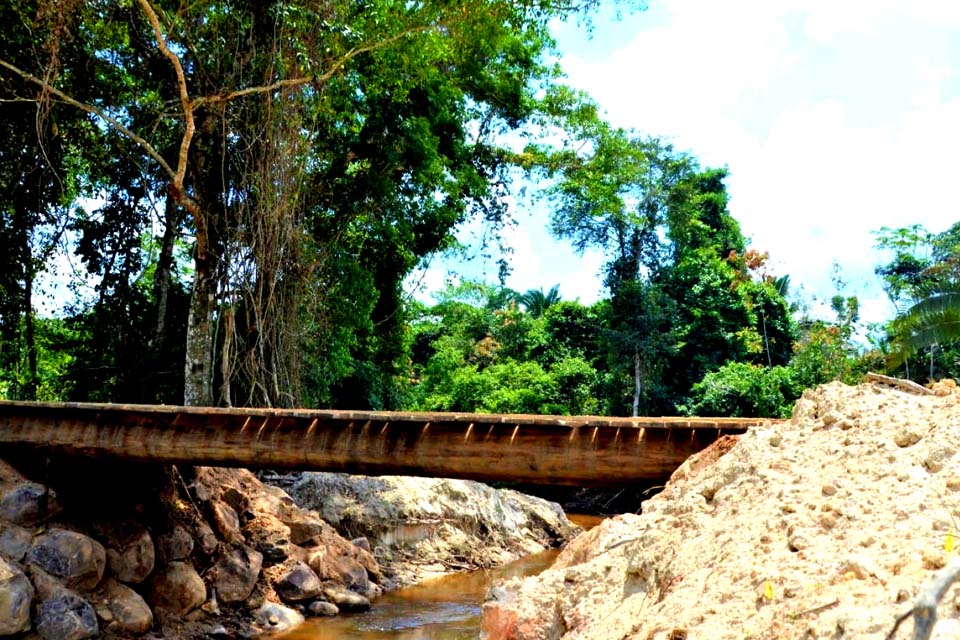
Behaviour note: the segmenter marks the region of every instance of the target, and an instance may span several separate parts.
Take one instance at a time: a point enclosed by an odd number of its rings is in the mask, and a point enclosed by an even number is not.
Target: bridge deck
[[[591,486],[620,485],[667,478],[688,456],[708,446],[721,435],[742,433],[749,427],[779,422],[772,419],[706,418],[633,418],[309,410],[251,409],[69,403],[48,404],[0,402],[0,456],[11,455],[19,447],[49,447],[64,453],[142,461],[256,468],[318,470],[374,475],[397,474]]]

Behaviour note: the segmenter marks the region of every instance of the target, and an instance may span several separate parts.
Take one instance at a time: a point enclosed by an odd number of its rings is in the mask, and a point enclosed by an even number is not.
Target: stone
[[[350,541],[351,544],[368,552],[372,552],[371,546],[368,538],[364,537],[360,537],[354,539]]]
[[[170,563],[162,570],[155,573],[151,581],[150,588],[149,600],[154,608],[162,609],[176,615],[183,615],[202,605],[206,599],[206,586],[192,565],[184,562],[176,561]]]
[[[247,547],[238,547],[225,553],[210,571],[209,576],[220,600],[226,603],[243,601],[252,593],[263,565],[263,556],[258,552]]]
[[[33,536],[32,532],[22,527],[16,525],[0,523],[0,555],[12,561],[19,562],[23,560],[30,548]]]
[[[309,512],[298,511],[289,514],[281,520],[290,529],[290,542],[296,545],[301,545],[324,532],[325,523],[317,516]]]
[[[47,519],[60,512],[61,508],[53,491],[41,484],[30,482],[21,482],[0,494],[0,519],[11,523],[31,526]]]
[[[901,426],[896,431],[894,435],[894,442],[898,447],[905,448],[914,445],[922,439],[922,435],[915,427],[909,426]]]
[[[175,525],[173,529],[168,533],[159,537],[158,544],[161,556],[164,560],[168,562],[187,559],[193,551],[195,542],[189,531],[181,525]]]
[[[331,617],[339,614],[339,610],[337,606],[332,603],[320,600],[315,600],[306,606],[307,613],[312,616],[319,617]]]
[[[201,550],[208,555],[213,555],[216,551],[219,545],[218,539],[210,526],[204,522],[200,522],[197,529],[197,538]]]
[[[69,589],[63,588],[49,598],[43,600],[38,607],[35,621],[36,629],[40,636],[46,640],[83,640],[87,638],[97,637],[99,633],[99,627],[94,607],[76,593]]]
[[[151,628],[154,620],[152,611],[140,595],[127,586],[111,578],[106,578],[96,592],[95,610],[100,619],[110,623],[110,628],[118,628],[126,632],[136,634],[143,634]]]
[[[31,604],[34,594],[34,588],[30,581],[19,568],[0,557],[0,636],[8,636],[27,631],[31,625]]]
[[[270,565],[281,563],[289,557],[291,545],[290,529],[277,518],[268,515],[264,515],[257,518],[254,525],[249,528],[248,542],[253,545],[256,550],[263,554],[265,564]]]
[[[348,556],[331,553],[327,550],[323,549],[309,555],[307,561],[310,567],[322,581],[332,581],[343,585],[358,592],[366,592],[369,582],[368,573],[362,564],[355,559]]]
[[[155,548],[152,538],[146,529],[142,529],[116,548],[110,548],[106,550],[108,566],[112,574],[121,582],[133,584],[138,584],[144,581],[153,570],[155,563]]]
[[[300,613],[286,606],[271,602],[266,602],[254,612],[254,621],[256,625],[262,632],[275,633],[287,631],[296,627],[303,623],[305,619]]]
[[[221,539],[231,544],[239,544],[243,542],[243,537],[240,528],[239,518],[236,511],[229,505],[218,500],[212,500],[208,503],[214,530],[219,534]]]
[[[52,529],[34,538],[27,556],[28,561],[36,565],[44,571],[62,580],[67,587],[83,591],[95,588],[102,578],[106,564],[106,555],[104,547],[98,542],[83,534],[65,529]]]
[[[341,587],[327,587],[323,593],[326,598],[337,606],[339,610],[356,612],[369,610],[371,606],[370,600],[361,595]]]
[[[315,598],[322,592],[322,585],[321,581],[314,571],[305,563],[297,562],[274,583],[274,589],[281,598],[288,602],[301,602]]]

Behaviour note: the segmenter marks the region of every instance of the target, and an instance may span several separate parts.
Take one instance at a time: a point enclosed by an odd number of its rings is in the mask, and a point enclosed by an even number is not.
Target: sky
[[[887,320],[893,312],[872,270],[888,258],[874,249],[876,230],[919,223],[931,231],[943,231],[960,218],[955,206],[960,152],[960,1],[940,0],[649,0],[648,9],[616,17],[608,7],[596,19],[592,37],[576,24],[556,24],[554,30],[567,83],[591,94],[613,124],[664,138],[698,158],[703,166],[728,167],[729,210],[754,249],[770,252],[773,273],[790,275],[793,289],[810,312],[824,314],[825,301],[838,292],[832,275],[836,263],[844,286],[840,293],[859,296],[864,322]],[[515,213],[519,226],[510,235],[514,271],[505,284],[520,291],[559,284],[562,297],[590,303],[605,295],[599,275],[604,259],[597,251],[578,257],[569,245],[549,237],[546,207],[523,204]],[[425,293],[440,288],[453,269],[493,282],[498,271],[492,260],[474,259],[468,266],[436,259],[419,280]],[[467,227],[460,237],[469,244],[476,235],[476,227]]]

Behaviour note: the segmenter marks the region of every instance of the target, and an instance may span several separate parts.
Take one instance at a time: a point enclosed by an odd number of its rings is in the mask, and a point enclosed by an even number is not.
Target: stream
[[[275,637],[279,640],[473,640],[479,637],[481,626],[481,606],[492,583],[513,577],[535,575],[549,567],[558,554],[559,550],[550,550],[527,556],[497,569],[447,575],[388,593],[377,599],[371,611],[355,614],[343,614],[334,618],[310,619],[292,632]],[[569,519],[587,530],[600,523],[602,517],[568,515]]]

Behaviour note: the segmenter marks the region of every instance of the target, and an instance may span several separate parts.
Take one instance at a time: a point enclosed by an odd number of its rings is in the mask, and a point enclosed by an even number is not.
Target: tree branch
[[[192,215],[196,228],[197,254],[205,259],[207,248],[207,238],[206,221],[203,216],[198,203],[186,193],[183,184],[187,167],[189,150],[196,130],[194,115],[195,104],[190,98],[186,82],[185,72],[179,58],[168,46],[160,24],[158,15],[148,0],[137,0],[153,28],[158,47],[161,53],[170,60],[176,74],[179,93],[185,128],[181,141],[176,172],[172,176],[171,189],[175,200],[182,204]]]
[[[221,103],[230,101],[238,98],[256,94],[269,93],[282,88],[300,86],[311,83],[323,83],[331,79],[348,62],[353,58],[363,54],[383,48],[413,34],[426,32],[437,27],[430,25],[421,25],[404,30],[400,33],[383,40],[351,49],[332,65],[324,74],[285,79],[266,85],[241,89],[223,94],[201,97],[193,101],[194,106],[209,103]],[[138,0],[142,3],[146,0]]]
[[[0,65],[27,81],[37,85],[44,90],[49,92],[65,103],[91,114],[99,118],[137,144],[167,172],[172,178],[175,174],[174,170],[149,142],[133,132],[116,119],[97,107],[77,100],[60,90],[50,85],[45,81],[0,58]]]

